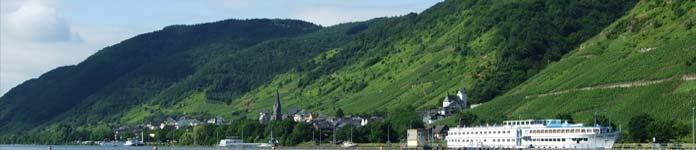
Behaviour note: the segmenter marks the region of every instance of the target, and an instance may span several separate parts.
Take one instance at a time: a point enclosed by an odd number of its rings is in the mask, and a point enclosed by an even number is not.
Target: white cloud
[[[30,1],[20,5],[16,11],[7,13],[8,14],[2,16],[2,26],[6,34],[13,38],[19,38],[25,40],[29,40],[43,42],[51,42],[80,41],[79,33],[72,32],[69,26],[65,21],[65,20],[57,15],[55,9],[44,3]]]
[[[326,26],[345,22],[366,20],[376,17],[402,15],[412,11],[421,11],[439,0],[386,0],[382,1],[360,0],[356,1],[326,0],[231,0],[184,1],[173,3],[168,0],[151,0],[147,1],[131,0],[107,1],[77,0],[0,0],[0,95],[4,94],[13,87],[29,79],[38,77],[42,74],[55,68],[61,66],[77,64],[98,50],[140,33],[148,32],[172,24],[192,24],[231,18],[295,18],[317,23]]]
[[[59,12],[54,6],[52,1],[12,1],[2,0],[2,21],[0,28],[0,96],[7,92],[13,87],[29,79],[38,77],[42,74],[51,70],[57,67],[79,63],[87,57],[101,48],[112,44],[131,36],[136,33],[116,28],[99,27],[77,24],[71,24],[61,17]]]

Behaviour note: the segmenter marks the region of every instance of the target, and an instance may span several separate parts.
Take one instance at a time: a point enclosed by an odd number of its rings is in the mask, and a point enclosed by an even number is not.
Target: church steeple
[[[282,115],[280,99],[278,90],[276,90],[275,97],[275,103],[273,107],[273,111],[272,118],[270,119],[275,120],[282,120]]]

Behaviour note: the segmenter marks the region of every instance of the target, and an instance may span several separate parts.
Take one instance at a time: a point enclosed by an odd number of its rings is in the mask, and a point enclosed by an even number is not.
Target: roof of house
[[[299,110],[301,109],[295,108],[289,108],[287,112],[289,116],[290,115],[293,115],[301,111]]]
[[[459,98],[455,96],[451,95],[447,95],[444,100],[444,102],[454,102],[458,101]]]
[[[446,133],[448,129],[448,126],[444,125],[438,125],[437,127],[436,125],[433,131],[433,133],[438,134],[442,133]]]

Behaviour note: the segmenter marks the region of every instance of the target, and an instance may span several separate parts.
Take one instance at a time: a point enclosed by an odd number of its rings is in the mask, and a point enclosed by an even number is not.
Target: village
[[[329,116],[303,109],[297,108],[288,108],[284,112],[280,96],[276,91],[274,99],[274,104],[271,111],[262,111],[258,114],[257,123],[260,125],[267,125],[274,121],[291,121],[297,123],[305,123],[311,125],[311,129],[327,135],[328,143],[339,144],[350,140],[344,139],[336,139],[336,132],[345,127],[364,127],[374,122],[385,122],[384,116],[362,116],[344,115],[342,111],[336,116]],[[449,116],[453,115],[466,109],[477,107],[469,105],[467,95],[463,89],[459,89],[454,96],[449,94],[444,96],[442,104],[439,108],[421,111],[416,112],[421,118],[423,128],[412,128],[405,131],[394,131],[397,132],[405,132],[407,136],[402,139],[398,139],[401,146],[410,147],[421,147],[443,141],[449,128],[447,125],[435,125],[434,123]],[[210,125],[222,126],[233,124],[232,120],[226,120],[221,116],[212,117],[207,119],[182,116],[178,117],[168,117],[162,121],[155,123],[151,122],[139,124],[131,126],[121,126],[113,131],[114,137],[118,142],[126,139],[144,144],[150,139],[152,140],[159,136],[166,136],[164,135],[157,135],[156,130],[170,130],[188,132],[197,126]],[[243,135],[215,135],[219,140],[244,139]],[[78,143],[85,144],[101,144],[110,143],[106,141],[78,141]],[[176,144],[180,139],[170,139],[163,143],[158,144]],[[386,143],[390,144],[392,138],[387,137]],[[275,133],[277,136],[281,134],[291,134],[289,133]]]

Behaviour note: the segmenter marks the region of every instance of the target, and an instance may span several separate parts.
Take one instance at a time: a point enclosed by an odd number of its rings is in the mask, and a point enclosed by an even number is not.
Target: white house
[[[271,119],[271,114],[267,112],[260,112],[259,115],[259,123],[262,124],[267,124]]]
[[[407,146],[408,148],[412,148],[423,147],[428,146],[429,141],[427,140],[428,135],[426,130],[424,129],[408,129],[407,132]]]
[[[456,113],[462,110],[463,109],[467,108],[468,98],[466,94],[463,89],[461,89],[457,92],[457,96],[447,95],[445,97],[442,103],[442,108],[439,113],[440,114],[444,116],[447,116],[451,114]]]

